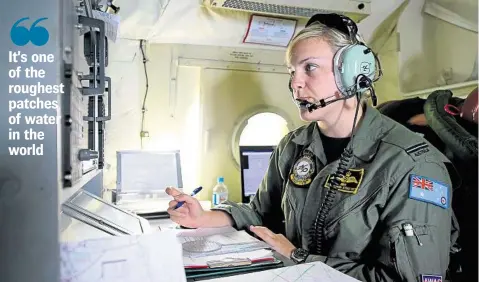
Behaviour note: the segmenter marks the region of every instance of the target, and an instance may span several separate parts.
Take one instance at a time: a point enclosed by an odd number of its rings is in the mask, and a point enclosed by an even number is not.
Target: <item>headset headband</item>
[[[336,29],[346,35],[350,36],[350,38],[354,40],[356,36],[358,29],[356,23],[348,17],[334,13],[330,13],[326,14],[316,14],[311,17],[308,21],[305,27],[307,27],[312,24],[316,22],[320,22],[321,24],[325,25],[330,28]]]

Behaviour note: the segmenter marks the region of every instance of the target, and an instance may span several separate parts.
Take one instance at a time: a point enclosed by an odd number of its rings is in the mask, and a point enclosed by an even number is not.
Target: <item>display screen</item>
[[[268,168],[271,156],[274,150],[273,146],[269,147],[261,146],[256,147],[252,146],[246,146],[240,148],[241,160],[240,167],[241,165],[242,183],[242,195],[244,200],[250,197],[255,195],[265,175]]]

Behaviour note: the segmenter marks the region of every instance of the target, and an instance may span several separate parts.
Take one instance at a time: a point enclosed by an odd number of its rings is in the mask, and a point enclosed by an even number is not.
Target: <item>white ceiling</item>
[[[234,11],[219,14],[201,6],[201,0],[140,0],[136,1],[126,0],[117,0],[113,3],[120,8],[121,23],[119,33],[121,38],[130,39],[145,39],[152,43],[171,43],[236,47],[244,46],[242,40],[248,25],[249,16],[243,13],[233,12]],[[366,40],[370,37],[375,28],[393,11],[405,0],[372,0],[372,14],[358,25],[360,30]],[[276,47],[254,45],[255,48],[272,49],[280,49]],[[300,24],[297,29],[301,28]]]

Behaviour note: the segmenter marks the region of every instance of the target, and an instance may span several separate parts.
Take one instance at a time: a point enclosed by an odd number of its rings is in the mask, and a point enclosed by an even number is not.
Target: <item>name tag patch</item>
[[[442,277],[443,276],[435,275],[421,275],[421,282],[443,282]]]
[[[412,174],[410,175],[409,198],[424,202],[430,203],[438,206],[444,208],[449,208],[449,190],[447,185],[429,178],[422,176]]]
[[[356,194],[361,183],[363,179],[364,171],[364,169],[348,169],[343,177],[338,181],[339,183],[338,187],[333,186],[331,175],[328,176],[324,185],[325,188],[332,188],[344,193]]]

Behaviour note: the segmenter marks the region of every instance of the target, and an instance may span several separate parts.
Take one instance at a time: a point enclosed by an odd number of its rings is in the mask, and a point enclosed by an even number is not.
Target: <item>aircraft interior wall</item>
[[[165,150],[174,149],[181,150],[184,185],[185,191],[189,191],[201,184],[206,188],[198,197],[208,200],[217,176],[224,176],[231,190],[231,200],[239,201],[240,191],[239,170],[231,152],[233,130],[237,124],[248,112],[267,107],[282,109],[281,115],[292,124],[291,130],[299,125],[298,116],[289,96],[283,49],[258,47],[244,44],[241,48],[235,42],[233,46],[212,40],[210,45],[200,39],[201,29],[197,31],[190,41],[203,44],[161,43],[158,36],[145,43],[146,66],[149,85],[145,104],[144,125],[141,129],[142,107],[146,86],[143,59],[138,40],[123,39],[112,45],[108,72],[115,83],[112,120],[107,126],[106,160],[107,164],[104,175],[105,188],[114,189],[116,181],[116,151],[127,149]],[[378,19],[377,15],[360,23],[360,30],[378,54],[384,71],[384,77],[376,85],[379,103],[394,99],[402,99],[407,92],[434,87],[441,83],[440,73],[445,69],[452,68],[452,78],[447,80],[448,84],[462,82],[470,78],[477,48],[477,33],[459,27],[421,12],[421,7],[427,1],[375,1],[374,5],[388,5],[396,8],[381,16],[381,23],[371,28],[369,21]],[[140,138],[140,130],[148,131],[148,137]],[[251,69],[254,64],[260,69]],[[471,9],[466,5],[462,9]]]
[[[406,93],[436,87],[442,85],[459,83],[472,80],[477,80],[477,67],[474,71],[474,63],[477,59],[478,42],[477,38],[477,18],[478,2],[474,0],[455,1],[445,0],[420,0],[409,2],[398,24],[398,29],[400,33],[399,51],[399,75],[401,92]],[[462,16],[457,22],[470,22],[475,27],[476,31],[469,30],[438,18],[424,12],[424,7],[426,3],[438,4]]]
[[[200,183],[211,188],[215,185],[217,176],[224,176],[231,190],[231,200],[239,202],[241,194],[239,164],[233,156],[232,150],[239,151],[238,147],[234,146],[232,141],[235,137],[234,131],[239,123],[243,123],[254,114],[264,112],[274,112],[286,119],[288,128],[292,130],[303,124],[299,118],[295,107],[291,101],[291,95],[287,87],[284,83],[288,81],[288,75],[283,73],[268,73],[211,69],[204,69],[201,73],[201,102],[203,142],[203,150],[201,156],[201,163],[205,164],[200,167]],[[211,191],[207,190],[204,196],[211,197]]]

